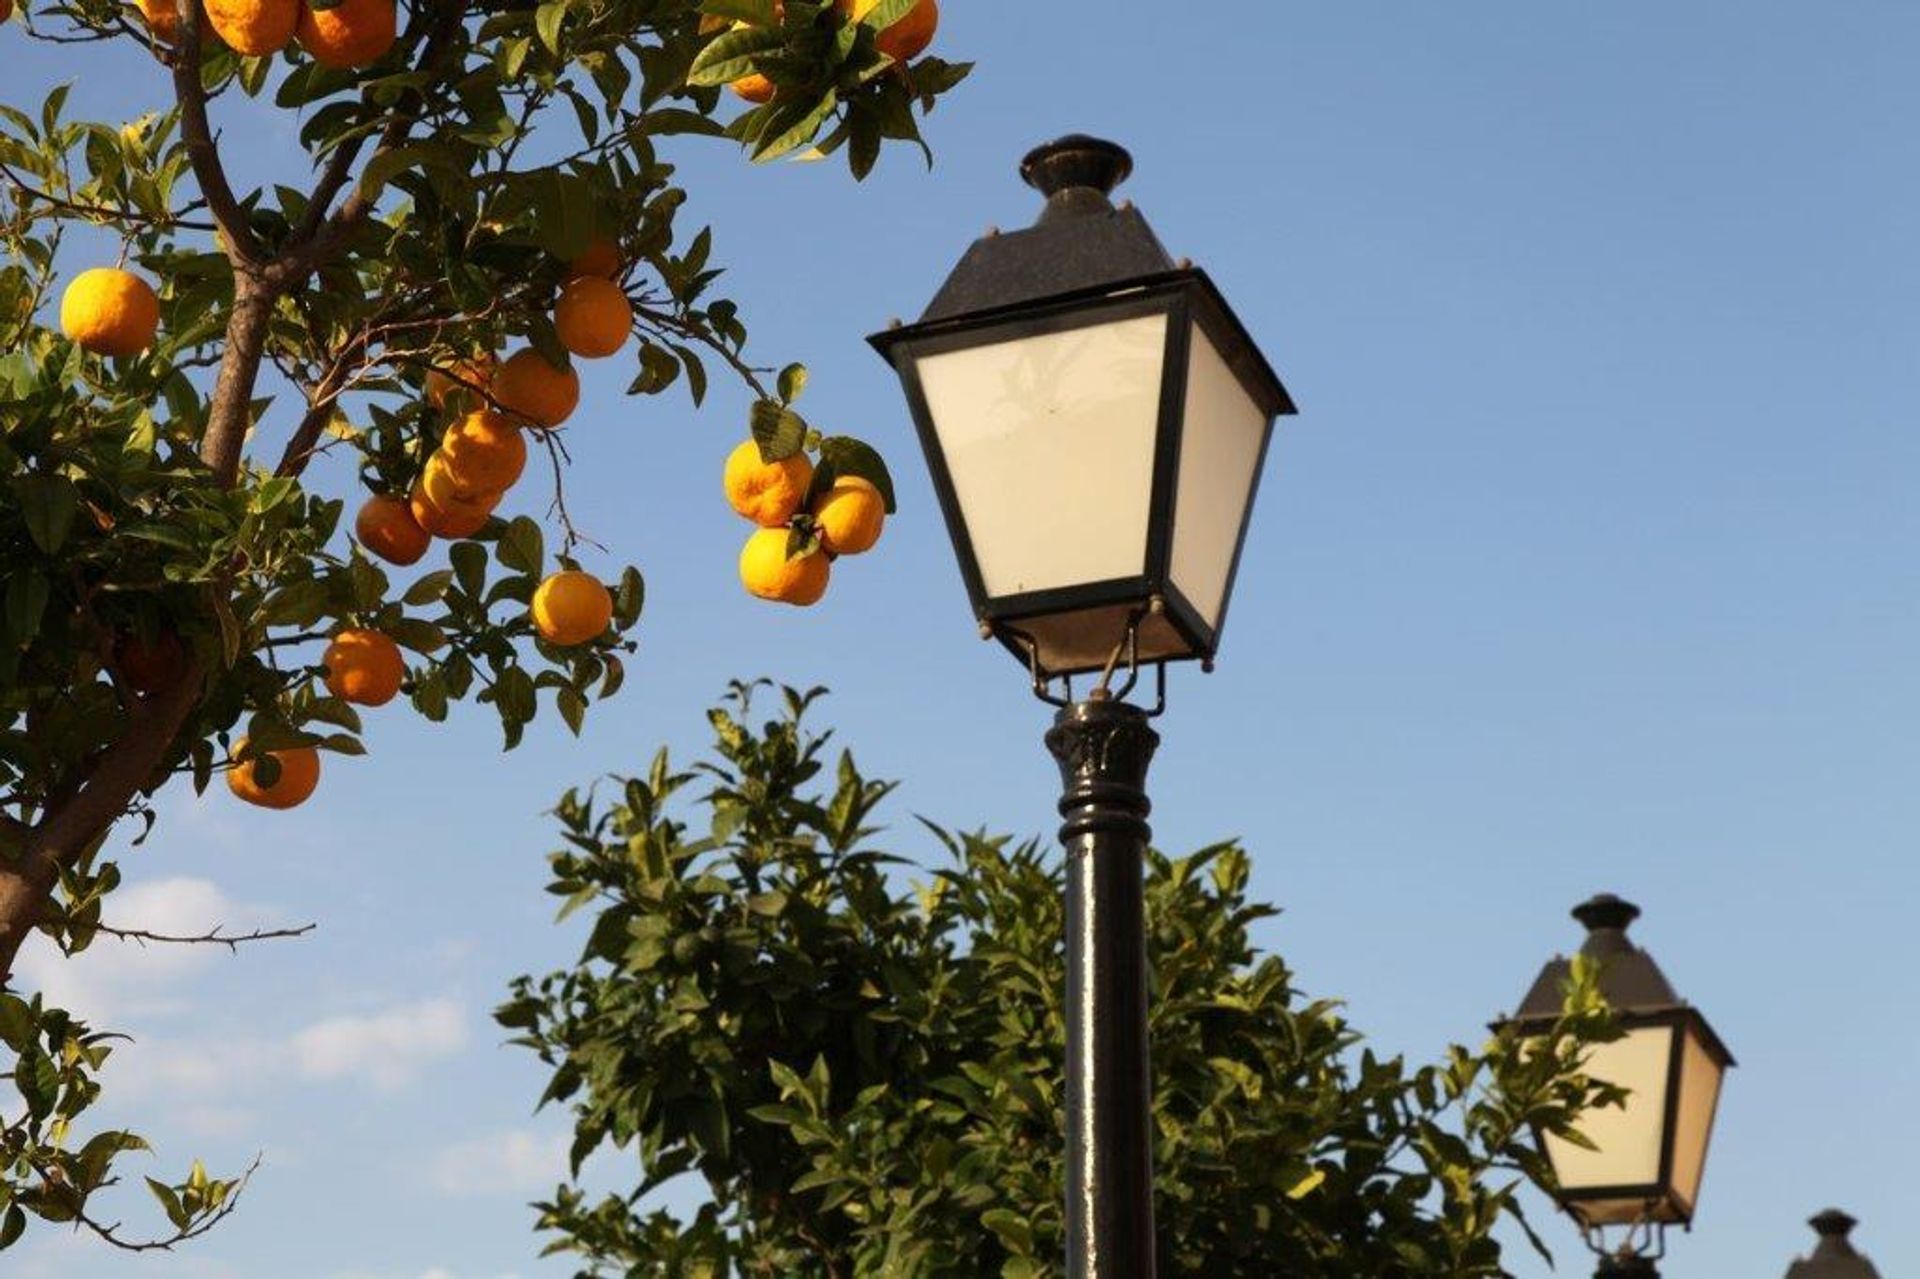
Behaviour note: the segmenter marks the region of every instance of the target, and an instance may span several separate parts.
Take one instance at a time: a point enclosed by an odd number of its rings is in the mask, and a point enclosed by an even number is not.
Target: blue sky
[[[227,1168],[266,1152],[243,1212],[188,1254],[126,1261],[45,1236],[8,1274],[316,1279],[549,1279],[522,1203],[548,1187],[562,1135],[530,1106],[544,1080],[487,1021],[508,977],[569,961],[577,939],[548,921],[545,809],[562,788],[702,744],[702,709],[735,674],[831,685],[828,713],[873,773],[906,779],[891,811],[902,850],[929,854],[908,815],[1029,833],[1052,827],[1053,773],[1039,741],[1047,719],[1004,652],[978,642],[891,375],[859,339],[893,315],[915,315],[972,236],[1033,214],[1012,167],[1030,144],[1075,129],[1116,137],[1136,154],[1131,194],[1172,249],[1211,270],[1301,402],[1273,449],[1217,674],[1177,671],[1154,783],[1159,841],[1176,850],[1237,833],[1254,854],[1256,892],[1286,908],[1261,936],[1388,1049],[1427,1058],[1515,1002],[1544,958],[1579,941],[1567,907],[1604,888],[1646,907],[1636,933],[1736,1053],[1695,1232],[1673,1241],[1671,1273],[1773,1276],[1812,1239],[1801,1219],[1832,1202],[1864,1219],[1857,1238],[1889,1276],[1920,1273],[1913,1189],[1916,982],[1905,959],[1920,826],[1920,591],[1919,307],[1919,10],[1887,0],[1828,5],[1712,0],[1682,6],[1404,5],[947,2],[937,51],[981,66],[931,120],[935,171],[900,151],[861,189],[836,166],[750,168],[721,143],[678,148],[761,363],[810,363],[809,417],[877,441],[894,461],[904,508],[877,552],[841,571],[821,608],[775,611],[740,594],[732,565],[744,530],[718,495],[719,464],[742,433],[744,398],[622,400],[625,369],[595,369],[573,425],[569,502],[583,526],[648,573],[649,607],[628,688],[574,740],[549,715],[503,758],[496,725],[471,710],[432,731],[397,707],[373,716],[369,761],[328,761],[320,799],[286,816],[174,795],[155,838],[125,855],[128,911],[174,924],[319,921],[316,935],[240,955],[97,955],[46,978],[138,1037],[107,1083],[176,1168],[196,1152]],[[132,57],[32,44],[5,28],[6,102],[24,105],[71,78],[77,110],[122,119],[162,100],[162,72]],[[285,172],[275,133],[222,116],[239,175]],[[1570,1228],[1534,1207],[1568,1274],[1588,1271]]]

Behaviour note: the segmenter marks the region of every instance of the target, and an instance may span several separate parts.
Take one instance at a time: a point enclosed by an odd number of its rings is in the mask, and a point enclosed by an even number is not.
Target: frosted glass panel
[[[1581,1116],[1578,1129],[1599,1147],[1591,1152],[1548,1134],[1546,1150],[1565,1190],[1651,1184],[1659,1181],[1661,1142],[1673,1030],[1669,1025],[1631,1029],[1620,1040],[1598,1047],[1591,1056],[1585,1071],[1590,1077],[1631,1090],[1624,1108],[1593,1108]]]
[[[919,377],[989,597],[995,598],[1140,574],[1144,571],[1155,435],[1158,421],[1167,319],[1163,313],[919,358]]]
[[[1196,325],[1192,331],[1185,405],[1185,424],[1176,499],[1170,578],[1210,627],[1217,624],[1225,598],[1234,551],[1250,496],[1268,417],[1247,393],[1206,334]]]
[[[1696,1204],[1722,1075],[1721,1069],[1690,1026],[1686,1033],[1683,1051],[1681,1086],[1675,1124],[1673,1176],[1675,1191],[1690,1212]]]

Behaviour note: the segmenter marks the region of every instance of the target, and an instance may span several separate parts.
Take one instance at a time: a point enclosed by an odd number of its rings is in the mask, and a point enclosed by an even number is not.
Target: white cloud
[[[442,1194],[458,1196],[523,1195],[547,1192],[566,1175],[569,1138],[565,1132],[539,1133],[523,1129],[514,1129],[457,1143],[438,1152],[427,1171],[430,1184]]]
[[[410,1083],[429,1062],[460,1050],[468,1042],[463,1010],[453,999],[441,998],[398,1007],[372,1016],[346,1016],[325,1020],[296,1033],[289,1044],[294,1065],[304,1077],[320,1079],[361,1078],[389,1091]]]
[[[198,1135],[217,1136],[225,1132],[249,1130],[251,1119],[242,1104],[247,1097],[269,1092],[297,1078],[369,1085],[387,1093],[413,1082],[431,1063],[464,1050],[469,1038],[462,1005],[448,996],[392,1006],[368,1015],[330,1017],[284,1036],[228,1035],[213,1031],[190,1038],[140,1037],[118,1048],[110,1068],[115,1099],[130,1103],[164,1098],[169,1111]]]
[[[97,1024],[164,1015],[187,1007],[178,988],[205,969],[232,956],[226,947],[133,942],[102,935],[80,955],[65,957],[44,937],[35,937],[22,951],[17,966],[22,986],[41,991],[49,1001]],[[269,912],[263,907],[235,902],[209,879],[172,876],[120,888],[106,900],[104,919],[110,925],[171,935],[200,935],[215,927],[242,932],[267,924]]]

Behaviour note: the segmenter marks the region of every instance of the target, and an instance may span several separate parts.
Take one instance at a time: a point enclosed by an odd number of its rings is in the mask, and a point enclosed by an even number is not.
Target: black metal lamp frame
[[[1157,600],[1189,650],[1175,659],[1196,658],[1209,666],[1215,654],[1276,416],[1296,412],[1290,397],[1204,270],[1185,268],[1052,297],[884,331],[868,340],[899,372],[974,612],[984,628],[1025,662],[1031,646],[1021,635],[1020,622],[1049,614]],[[1160,400],[1156,427],[1146,553],[1140,574],[1072,586],[996,597],[988,595],[918,371],[918,359],[957,350],[1097,326],[1157,314],[1168,317]],[[1236,539],[1220,614],[1211,625],[1171,580],[1170,565],[1192,325],[1197,321],[1250,395],[1267,413],[1251,488]],[[1044,672],[1049,678],[1098,669],[1091,665]]]
[[[1109,208],[1097,192],[1104,219],[1078,207],[1028,232],[980,241],[921,321],[875,333],[867,341],[896,369],[904,388],[973,609],[985,635],[998,639],[1023,662],[1031,660],[1033,646],[1020,625],[1037,617],[1096,608],[1148,604],[1173,627],[1186,649],[1154,660],[1199,660],[1209,669],[1215,656],[1275,420],[1298,411],[1285,387],[1204,270],[1171,266],[1135,210]],[[1167,317],[1144,560],[1139,573],[1062,588],[989,596],[919,373],[918,360],[958,350],[1092,327],[1157,314]],[[1171,580],[1171,557],[1192,328],[1198,324],[1266,419],[1218,616],[1210,623]],[[1106,263],[1096,251],[1075,264],[1092,283],[1036,297],[1029,293],[1036,263],[1019,249],[997,256],[995,240],[1035,235],[1058,246],[1085,222],[1118,237]],[[1041,671],[1045,680],[1100,669],[1092,663]],[[1137,272],[1157,252],[1165,269]],[[1096,189],[1082,186],[1067,193],[1094,196]],[[1056,191],[1048,212],[1062,207]],[[1059,147],[1090,140],[1063,139]]]
[[[1131,169],[1130,156],[1112,143],[1075,134],[1034,150],[1023,162],[1022,175],[1049,199],[1036,226],[1004,236],[991,232],[971,247],[918,323],[877,333],[868,340],[900,375],[974,611],[985,636],[1000,639],[1027,667],[1037,695],[1058,709],[1045,741],[1062,774],[1060,837],[1066,853],[1067,1061],[1067,1274],[1070,1279],[1153,1279],[1156,1268],[1143,867],[1150,836],[1146,773],[1159,739],[1149,721],[1164,708],[1166,661],[1214,657],[1276,416],[1296,412],[1284,386],[1205,273],[1172,261],[1130,203],[1115,208],[1106,197]],[[1147,545],[1139,573],[1061,589],[990,597],[917,366],[922,357],[1149,316],[1167,317],[1153,455]],[[1171,555],[1193,328],[1206,335],[1265,419],[1218,616],[1209,622],[1171,580]],[[1114,644],[1106,659],[1049,669],[1023,622],[1088,609],[1115,610]],[[1156,702],[1150,709],[1124,701],[1147,664],[1155,666]],[[1085,698],[1074,700],[1072,676],[1097,670],[1100,678]],[[1156,647],[1143,646],[1142,628],[1155,624]],[[1169,626],[1180,650],[1170,652],[1162,622]]]

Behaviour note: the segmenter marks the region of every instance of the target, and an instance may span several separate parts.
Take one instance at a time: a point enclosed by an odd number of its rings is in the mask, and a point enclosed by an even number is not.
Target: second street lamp
[[[1132,167],[1126,151],[1112,143],[1075,134],[1032,151],[1020,172],[1047,200],[1035,227],[981,238],[967,252],[920,319],[869,339],[900,375],[982,636],[1003,642],[1024,664],[1037,694],[1060,709],[1045,739],[1063,774],[1061,838],[1067,853],[1068,1066],[1067,1271],[1075,1279],[1151,1279],[1155,1266],[1142,871],[1149,833],[1145,775],[1159,738],[1147,722],[1164,704],[1166,661],[1214,659],[1274,418],[1295,411],[1286,390],[1205,273],[1172,261],[1137,210],[1108,198]],[[1146,665],[1154,666],[1158,695],[1151,711],[1123,701]],[[1099,672],[1084,700],[1073,699],[1073,676]]]
[[[1603,893],[1573,908],[1572,915],[1589,930],[1581,954],[1597,962],[1599,991],[1613,1010],[1621,1037],[1594,1050],[1585,1067],[1589,1076],[1629,1090],[1624,1107],[1589,1110],[1578,1121],[1584,1146],[1544,1133],[1542,1145],[1559,1182],[1559,1205],[1583,1227],[1589,1246],[1602,1255],[1596,1279],[1654,1279],[1667,1224],[1690,1225],[1697,1204],[1721,1083],[1733,1059],[1698,1009],[1680,1000],[1650,955],[1627,938],[1627,930],[1640,913],[1638,906]],[[1546,963],[1511,1022],[1522,1032],[1549,1030],[1559,1016],[1571,963],[1560,957]],[[1608,1228],[1624,1236],[1612,1247],[1605,1242]]]

